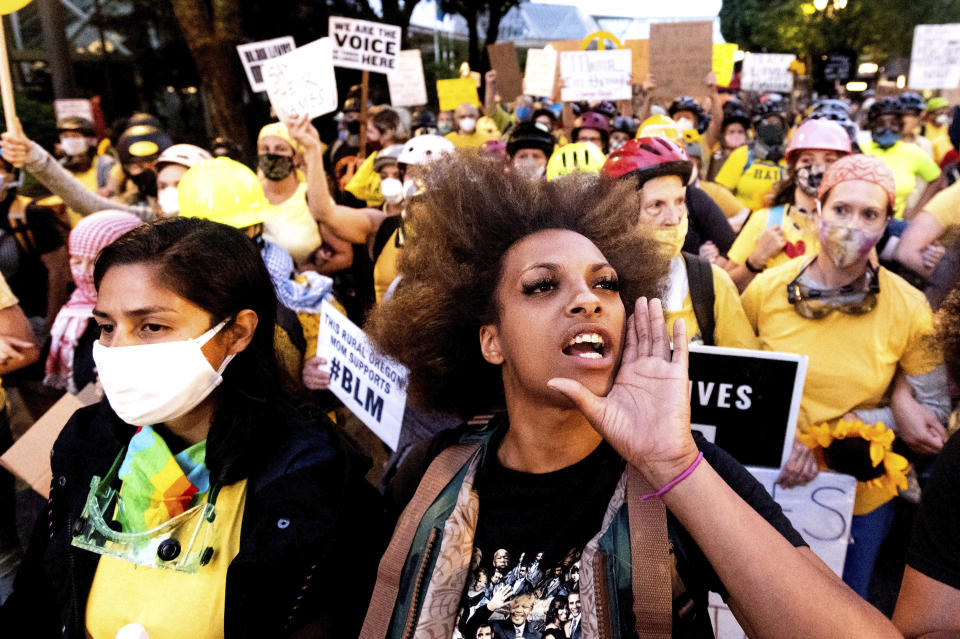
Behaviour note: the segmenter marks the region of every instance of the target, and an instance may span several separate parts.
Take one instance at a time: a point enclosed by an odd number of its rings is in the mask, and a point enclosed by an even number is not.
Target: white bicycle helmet
[[[157,158],[157,167],[166,164],[175,164],[191,168],[201,160],[212,159],[212,155],[204,149],[194,145],[186,144],[175,144],[164,150]]]
[[[424,165],[438,159],[443,155],[453,153],[455,148],[452,142],[438,135],[427,134],[414,137],[404,144],[402,151],[397,159],[397,163],[411,165]]]

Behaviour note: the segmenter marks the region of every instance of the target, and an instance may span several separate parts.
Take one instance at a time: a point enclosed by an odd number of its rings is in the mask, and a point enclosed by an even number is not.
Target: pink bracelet
[[[641,502],[651,498],[660,497],[670,490],[693,473],[703,458],[703,453],[699,451],[699,454],[689,467],[668,483],[659,490],[655,492],[649,493],[641,496]]]

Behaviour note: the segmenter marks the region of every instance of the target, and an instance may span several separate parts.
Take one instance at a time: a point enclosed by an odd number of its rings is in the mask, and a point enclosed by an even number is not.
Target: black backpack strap
[[[696,255],[684,252],[683,256],[687,272],[690,295],[695,316],[700,329],[700,334],[704,345],[711,346],[715,345],[714,335],[715,329],[715,321],[714,312],[715,294],[713,282],[712,267],[709,262]]]
[[[373,245],[371,258],[375,264],[379,257],[393,233],[397,229],[401,226],[401,215],[393,215],[385,218],[381,224],[376,234]]]

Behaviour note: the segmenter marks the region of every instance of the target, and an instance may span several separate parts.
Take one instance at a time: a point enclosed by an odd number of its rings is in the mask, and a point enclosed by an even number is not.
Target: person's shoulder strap
[[[393,233],[396,230],[400,227],[401,219],[401,215],[393,215],[385,218],[380,225],[376,233],[372,249],[372,260],[375,264]]]
[[[778,206],[769,208],[767,214],[767,220],[766,227],[778,226],[782,225],[785,213],[785,205],[780,205]]]
[[[659,497],[642,501],[641,496],[655,491],[634,467],[628,465],[626,497],[630,536],[633,602],[632,606],[638,639],[669,639],[672,635],[672,574],[665,506]]]
[[[687,274],[692,305],[704,345],[711,346],[715,344],[714,338],[715,324],[714,310],[715,296],[712,268],[710,262],[690,253],[683,253]]]
[[[745,164],[742,172],[745,173],[753,164],[755,159],[754,154],[753,147],[749,145],[745,145],[747,146],[747,160]]]

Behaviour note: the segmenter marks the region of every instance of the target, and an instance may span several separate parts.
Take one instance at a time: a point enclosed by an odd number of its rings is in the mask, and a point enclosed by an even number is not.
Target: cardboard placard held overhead
[[[419,106],[424,105],[428,102],[422,62],[421,53],[419,49],[399,51],[396,62],[396,69],[387,75],[388,84],[392,106]]]
[[[581,51],[581,40],[563,40],[551,42],[549,46],[558,53],[558,62],[556,69],[553,101],[557,102],[561,101],[561,87],[562,83],[561,76],[561,66],[559,63],[559,55],[567,51]]]
[[[654,100],[661,102],[669,102],[681,95],[703,96],[706,91],[704,80],[707,74],[712,70],[713,50],[713,24],[709,22],[677,22],[675,23],[658,23],[650,25],[650,72],[656,76],[657,88],[654,92]]]
[[[330,16],[328,26],[328,34],[333,40],[334,62],[335,66],[384,73],[388,73],[395,69],[395,60],[401,45],[401,27],[382,23],[356,19]]]
[[[437,88],[439,107],[440,111],[455,110],[460,104],[468,103],[481,106],[478,96],[477,87],[472,77],[465,78],[445,79],[437,81]]]
[[[645,39],[643,40],[625,40],[623,43],[624,47],[631,50],[632,54],[632,76],[634,84],[641,84],[649,72],[650,66],[650,41]]]
[[[526,95],[553,98],[557,69],[558,53],[549,47],[544,49],[528,49],[523,84],[523,91]]]
[[[960,23],[949,24],[919,25],[915,26],[909,77],[909,87],[916,90],[931,89],[956,89],[960,83]]]
[[[256,92],[266,92],[266,85],[263,79],[262,64],[267,60],[287,54],[296,48],[295,42],[292,36],[286,36],[268,40],[238,45],[237,50],[252,90]]]
[[[268,60],[263,65],[263,73],[269,99],[280,121],[295,118],[306,113],[311,119],[336,110],[338,103],[337,89],[333,63],[333,44],[331,38],[322,38],[282,56]]]
[[[78,409],[96,403],[100,399],[96,387],[91,383],[77,395],[67,393],[59,400],[26,431],[0,458],[0,465],[29,484],[36,492],[44,497],[48,497],[52,476],[50,461],[53,445],[67,422]]]
[[[523,77],[520,70],[516,49],[512,41],[488,45],[487,50],[490,62],[491,68],[497,72],[497,92],[503,102],[510,102],[523,93]]]
[[[792,54],[747,53],[744,60],[741,81],[742,90],[761,92],[771,92],[790,93],[793,88],[793,76],[789,65],[797,58]]]
[[[561,95],[564,102],[580,101],[621,100],[630,99],[632,94],[631,83],[631,71],[632,55],[630,51],[625,49],[613,49],[615,50],[563,52],[560,56],[563,85]]]

